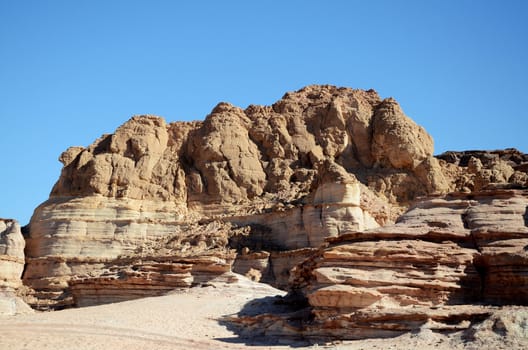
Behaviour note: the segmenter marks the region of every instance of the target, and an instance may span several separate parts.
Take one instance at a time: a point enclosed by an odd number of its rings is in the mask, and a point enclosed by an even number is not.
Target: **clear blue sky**
[[[203,119],[218,102],[227,101],[242,107],[252,104],[272,104],[286,92],[316,83],[377,90],[382,97],[394,96],[407,114],[426,129],[435,139],[436,151],[516,147],[528,153],[528,0],[476,1],[463,0],[311,1],[210,1],[108,0],[48,1],[0,0],[0,147],[2,167],[0,173],[0,217],[16,218],[23,224],[27,223],[34,208],[46,199],[60,173],[61,165],[56,158],[71,145],[87,146],[103,133],[110,133],[134,114],[158,114],[170,121]]]

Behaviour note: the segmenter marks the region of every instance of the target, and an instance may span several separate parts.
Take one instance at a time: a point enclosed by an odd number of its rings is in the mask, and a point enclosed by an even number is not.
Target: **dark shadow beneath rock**
[[[291,347],[306,347],[314,343],[302,337],[303,324],[310,321],[310,310],[307,306],[305,301],[294,297],[288,296],[283,297],[279,296],[270,296],[252,300],[246,303],[242,309],[235,315],[227,315],[220,320],[220,324],[236,334],[238,336],[231,338],[217,338],[216,340],[222,341],[228,343],[233,343],[242,344],[250,346],[272,346],[287,345]]]

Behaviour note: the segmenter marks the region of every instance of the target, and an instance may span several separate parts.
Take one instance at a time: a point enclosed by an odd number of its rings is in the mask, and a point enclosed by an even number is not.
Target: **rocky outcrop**
[[[32,305],[42,309],[82,305],[160,293],[175,287],[205,282],[231,270],[287,289],[291,268],[308,258],[315,262],[320,258],[310,256],[329,239],[353,243],[355,248],[343,251],[335,250],[336,259],[324,262],[329,286],[307,290],[296,276],[296,288],[303,291],[321,314],[330,312],[325,303],[341,295],[350,295],[359,303],[377,305],[386,301],[390,304],[423,307],[463,302],[488,271],[498,271],[496,279],[509,279],[523,263],[505,269],[508,253],[496,253],[515,245],[520,233],[494,229],[504,235],[500,244],[489,238],[489,227],[480,231],[472,215],[470,198],[433,200],[427,216],[444,215],[442,219],[423,221],[418,204],[398,221],[394,232],[384,231],[419,197],[445,194],[451,191],[465,192],[526,186],[526,156],[517,151],[505,151],[489,161],[486,153],[451,154],[433,157],[433,141],[429,134],[406,116],[393,98],[381,99],[376,92],[326,86],[310,86],[288,94],[271,106],[252,106],[242,109],[223,102],[218,104],[203,122],[167,122],[156,116],[135,116],[109,135],[104,135],[88,147],[71,147],[59,157],[64,166],[49,199],[36,209],[30,223],[25,249],[27,265],[22,279],[33,291]],[[358,274],[358,285],[342,285],[339,274],[331,271],[332,264],[362,260],[370,268],[381,256],[384,260],[375,275],[379,285],[368,285],[370,269],[355,268],[351,273]],[[411,276],[392,272],[391,266],[398,266],[404,271],[417,256],[423,269]],[[427,286],[436,292],[418,287],[423,281],[438,273],[438,265],[446,276],[434,280]],[[376,241],[388,235],[395,246],[381,251]],[[485,291],[485,300],[503,303],[489,285]],[[508,300],[522,299],[521,291],[513,288]],[[452,214],[465,215],[463,223]],[[416,253],[408,256],[403,253],[407,248]],[[369,232],[359,238],[354,235],[362,231]],[[123,261],[138,267],[132,271]],[[415,279],[407,286],[405,279]]]
[[[364,175],[366,170],[371,169],[387,182],[390,177],[409,178],[409,183],[417,183],[415,192],[429,193],[418,188],[427,185],[434,191],[444,191],[448,188],[440,180],[433,186],[425,179],[423,169],[417,170],[425,160],[428,164],[425,169],[439,170],[432,156],[433,146],[431,136],[404,115],[398,104],[392,99],[381,100],[374,90],[365,91],[327,86],[310,86],[293,93],[289,93],[272,106],[250,106],[245,110],[221,102],[203,122],[166,124],[162,118],[151,116],[134,117],[116,130],[115,134],[105,135],[87,148],[72,147],[60,156],[65,168],[51,194],[52,198],[63,197],[101,195],[106,197],[171,201],[186,207],[223,203],[235,204],[261,197],[278,200],[296,200],[308,194],[319,179],[318,168],[324,162],[334,163],[338,171]],[[380,192],[388,198],[399,198],[398,204],[412,199],[398,191],[399,183],[392,183]]]
[[[22,275],[25,261],[24,256],[24,248],[25,244],[18,221],[6,219],[0,219],[0,315],[12,315],[20,313],[25,313],[30,311],[29,307],[19,297],[22,286]]]
[[[528,341],[526,334],[526,308],[517,305],[528,305],[525,280],[528,239],[528,190],[497,189],[471,193],[454,193],[447,196],[423,199],[415,203],[395,224],[360,232],[351,231],[327,240],[327,244],[294,268],[290,280],[291,293],[281,302],[295,306],[293,311],[255,315],[242,314],[229,320],[242,327],[241,334],[252,335],[305,337],[319,339],[354,339],[396,337],[406,332],[420,333],[457,334],[471,348],[496,346],[491,344],[509,344],[514,348],[524,348]]]
[[[528,156],[515,149],[504,149],[506,150],[484,151],[470,151],[456,152],[450,151],[437,156],[437,158],[444,162],[445,172],[451,172],[451,178],[454,180],[456,188],[465,192],[476,191],[492,187],[524,188],[528,186]]]
[[[68,282],[73,298],[74,306],[86,306],[130,300],[150,296],[159,296],[177,289],[186,288],[196,285],[202,285],[212,281],[219,281],[228,282],[234,278],[231,269],[233,254],[225,254],[223,255],[212,255],[190,256],[184,258],[171,256],[165,256],[125,258],[114,260],[104,266],[101,273],[94,277],[86,276],[76,276]]]
[[[33,305],[40,308],[69,306],[72,302],[71,295],[68,291],[68,282],[71,277],[99,271],[106,262],[124,255],[134,254],[137,250],[180,233],[186,227],[183,223],[183,217],[177,206],[169,202],[112,198],[96,195],[66,198],[62,197],[52,198],[36,209],[31,224],[30,235],[27,239],[26,253],[27,267],[23,277],[24,283],[35,290]]]
[[[21,286],[21,278],[24,267],[24,250],[25,242],[21,232],[21,229],[17,221],[12,220],[0,219],[0,288],[14,290]]]
[[[250,245],[234,244],[240,253],[244,247],[251,253],[237,260],[235,268],[258,275],[264,273],[270,281],[285,285],[284,271],[298,262],[297,255],[284,252],[318,246],[328,237],[335,237],[346,231],[368,229],[392,222],[416,196],[448,191],[448,185],[434,156],[432,138],[407,117],[393,99],[382,100],[374,90],[365,91],[329,86],[311,86],[288,94],[271,106],[249,106],[246,110],[221,102],[203,122],[167,123],[161,118],[153,116],[136,116],[118,128],[114,134],[104,135],[88,147],[71,147],[60,156],[64,168],[48,200],[36,209],[30,224],[26,250],[27,262],[24,282],[36,291],[34,303],[46,307],[64,307],[73,302],[70,284],[71,278],[89,273],[100,277],[110,261],[132,255],[167,237],[185,237],[189,224],[204,225],[218,219],[233,226],[217,243],[211,241],[209,232],[203,235],[200,254],[219,246],[227,248],[229,239],[246,228],[251,232]],[[262,256],[268,256],[268,261],[262,261]]]
[[[146,271],[146,277],[137,277],[144,282],[130,282],[125,273],[128,263],[138,265],[142,261],[160,262],[168,259],[184,265],[193,272],[186,280],[193,284],[204,283],[231,269],[233,258],[232,253],[227,249],[229,225],[218,222],[200,225],[174,221],[174,213],[160,211],[153,213],[148,211],[148,201],[126,201],[129,212],[119,207],[117,220],[108,222],[108,217],[103,215],[89,223],[82,221],[84,213],[94,214],[99,210],[104,214],[112,211],[107,201],[103,208],[97,209],[90,196],[79,200],[89,207],[82,210],[81,204],[77,202],[76,209],[63,219],[62,223],[70,231],[70,235],[62,241],[62,247],[53,246],[53,237],[49,237],[49,244],[42,244],[45,240],[32,238],[28,239],[28,247],[38,252],[38,249],[64,249],[58,252],[28,258],[28,267],[24,274],[24,282],[34,289],[33,298],[28,301],[36,309],[61,308],[92,303],[131,298],[133,292],[127,293],[123,283],[133,290],[129,285],[138,284],[160,283],[158,290],[167,290],[180,284],[172,285],[173,277],[163,289],[164,277],[152,278],[152,271]],[[119,285],[121,289],[121,296],[111,296],[109,291],[92,292],[102,297],[89,297],[90,292],[79,292],[80,286],[84,286],[88,289],[115,289],[111,283],[103,282],[118,279],[113,285]],[[155,294],[156,286],[143,289],[144,295]],[[56,224],[59,220],[50,214],[50,219]],[[80,228],[77,232],[73,228],[77,223]],[[61,233],[60,226],[52,233]],[[135,210],[130,209],[136,204],[141,205]],[[124,201],[115,205],[125,206]],[[53,209],[54,214],[62,212]],[[150,219],[140,219],[150,215]],[[167,274],[164,269],[161,274]]]
[[[310,336],[320,336],[350,339],[393,336],[409,331],[415,331],[427,324],[428,328],[441,331],[463,329],[493,313],[494,305],[528,305],[526,274],[528,237],[528,190],[496,190],[470,194],[454,194],[447,197],[424,200],[417,203],[393,225],[361,232],[350,232],[330,240],[327,246],[295,268],[291,281],[294,294],[302,295],[308,303],[313,320],[298,329],[299,333]],[[263,322],[275,332],[278,328],[268,319]],[[275,322],[287,322],[279,317]]]

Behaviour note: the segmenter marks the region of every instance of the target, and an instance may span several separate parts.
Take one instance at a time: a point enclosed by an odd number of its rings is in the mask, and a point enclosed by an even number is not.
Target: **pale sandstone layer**
[[[25,243],[20,226],[17,221],[8,219],[0,219],[0,315],[12,315],[20,313],[26,313],[31,311],[29,307],[18,297],[17,292],[21,287],[22,283],[21,279],[24,268],[25,261],[24,256],[24,249]]]
[[[24,266],[24,250],[25,242],[21,232],[21,228],[17,221],[13,220],[0,219],[0,289],[11,289],[13,290],[20,286],[21,282],[20,278],[22,274]]]

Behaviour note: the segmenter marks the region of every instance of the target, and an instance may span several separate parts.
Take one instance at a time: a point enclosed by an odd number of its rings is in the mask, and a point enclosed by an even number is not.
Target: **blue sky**
[[[0,217],[15,218],[26,225],[35,207],[46,199],[62,167],[57,159],[61,152],[73,145],[87,146],[102,134],[111,132],[134,114],[158,114],[170,121],[203,119],[218,102],[226,101],[242,107],[252,104],[271,104],[287,92],[311,84],[327,84],[377,90],[381,97],[396,97],[406,113],[433,136],[437,154],[447,150],[515,148],[528,153],[527,129],[528,119],[528,1],[518,0],[482,1],[473,0],[414,1],[408,0],[330,1],[187,1],[133,0],[49,1],[0,0],[0,161]]]

